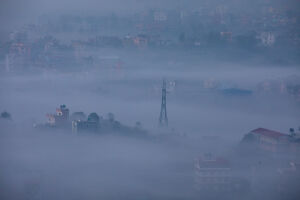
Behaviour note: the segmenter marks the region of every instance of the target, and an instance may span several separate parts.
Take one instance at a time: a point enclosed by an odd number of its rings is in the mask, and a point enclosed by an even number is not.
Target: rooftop
[[[287,135],[286,134],[271,130],[262,128],[257,128],[257,129],[250,131],[253,133],[269,137],[276,138],[289,136]]]
[[[201,157],[198,159],[197,160],[198,164],[200,168],[229,168],[230,166],[230,165],[229,161],[223,158],[219,157],[214,159],[209,159],[211,160],[204,159]]]

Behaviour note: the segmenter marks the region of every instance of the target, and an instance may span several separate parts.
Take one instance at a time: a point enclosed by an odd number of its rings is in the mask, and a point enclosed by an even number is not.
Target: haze
[[[240,199],[300,199],[300,173],[300,56],[300,2],[296,0],[257,0],[203,1],[187,0],[123,0],[51,0],[1,0],[0,8],[0,199],[64,199]]]

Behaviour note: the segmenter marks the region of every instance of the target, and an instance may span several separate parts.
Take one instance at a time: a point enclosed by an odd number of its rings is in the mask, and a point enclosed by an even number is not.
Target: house
[[[56,114],[47,114],[46,117],[48,118],[47,123],[48,124],[52,126],[62,127],[68,125],[69,119],[69,110],[65,105],[61,105],[59,109],[58,107],[56,110]]]
[[[250,141],[255,143],[260,150],[263,150],[271,152],[277,152],[283,150],[288,146],[289,136],[289,135],[275,131],[263,128],[258,128],[253,130],[244,137],[243,141]]]
[[[291,134],[285,134],[280,132],[267,129],[263,128],[258,128],[253,130],[249,133],[245,135],[242,141],[242,143],[249,143],[253,146],[257,147],[260,151],[261,150],[274,153],[285,152],[295,153],[300,152],[300,142],[299,135],[291,131]]]

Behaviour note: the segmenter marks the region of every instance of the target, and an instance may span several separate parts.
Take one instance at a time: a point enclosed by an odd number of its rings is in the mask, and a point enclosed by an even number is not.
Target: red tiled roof
[[[286,136],[288,135],[275,131],[262,128],[257,128],[257,129],[250,131],[253,133],[266,136],[269,137],[277,138],[285,136]]]

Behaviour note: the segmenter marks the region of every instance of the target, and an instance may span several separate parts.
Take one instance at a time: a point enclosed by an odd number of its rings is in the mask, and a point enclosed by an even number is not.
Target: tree
[[[135,124],[135,128],[140,129],[142,128],[142,126],[141,122],[137,121]]]
[[[88,121],[100,123],[99,122],[100,119],[97,113],[93,112],[94,113],[89,114],[88,119]]]
[[[7,119],[11,120],[11,115],[7,112],[5,111],[1,113],[1,118]]]

